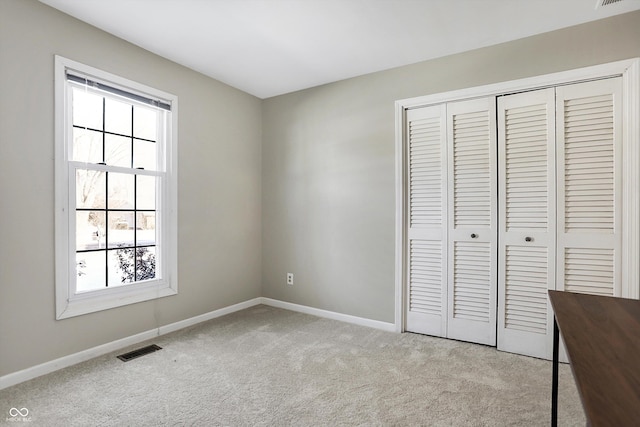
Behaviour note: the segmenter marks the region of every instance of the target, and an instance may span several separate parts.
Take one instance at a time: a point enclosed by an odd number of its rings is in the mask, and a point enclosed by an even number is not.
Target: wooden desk
[[[627,299],[580,294],[549,290],[549,296],[554,312],[554,342],[552,408],[552,425],[557,425],[558,357],[559,331],[562,335],[573,374],[587,419],[587,424],[593,426],[640,426],[640,301]]]

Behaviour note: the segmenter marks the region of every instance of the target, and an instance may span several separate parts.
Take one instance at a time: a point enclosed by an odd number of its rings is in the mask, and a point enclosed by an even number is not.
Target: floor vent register
[[[154,344],[142,348],[131,351],[121,355],[117,356],[117,358],[125,362],[138,358],[162,349],[162,348]]]

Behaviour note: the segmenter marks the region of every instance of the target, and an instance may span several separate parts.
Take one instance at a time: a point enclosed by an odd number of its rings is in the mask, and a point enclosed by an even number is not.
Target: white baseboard
[[[396,331],[394,324],[324,310],[263,297],[259,297],[250,300],[187,319],[114,341],[72,354],[0,377],[0,390],[32,379],[88,360],[135,344],[219,317],[261,304],[331,319],[392,332]]]
[[[163,335],[216,318],[258,305],[262,303],[262,298],[258,297],[250,300],[232,305],[197,316],[167,325],[158,327],[158,335]]]
[[[299,312],[316,316],[344,322],[391,332],[396,332],[396,327],[394,323],[390,323],[349,315],[311,307],[263,297],[261,299],[262,304]]]
[[[241,310],[257,305],[261,304],[261,298],[254,298],[254,299],[216,310],[181,321],[166,325],[121,339],[101,345],[47,362],[19,371],[0,377],[0,390],[29,380],[88,360],[153,338],[162,335]]]
[[[157,330],[154,329],[101,345],[53,360],[0,377],[0,390],[20,383],[73,365],[137,343],[154,338],[157,334]]]

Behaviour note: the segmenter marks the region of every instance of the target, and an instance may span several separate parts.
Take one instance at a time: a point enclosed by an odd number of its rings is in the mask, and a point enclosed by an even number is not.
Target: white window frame
[[[177,294],[178,290],[177,267],[177,136],[178,100],[176,96],[57,55],[55,59],[55,264],[56,316],[58,320]],[[158,233],[156,249],[159,253],[159,262],[157,266],[157,279],[126,285],[79,293],[75,292],[76,259],[75,246],[75,179],[70,179],[76,168],[69,158],[72,125],[70,114],[71,87],[66,77],[67,71],[73,71],[137,95],[162,101],[171,107],[159,156],[162,160],[159,189],[157,196]],[[116,170],[116,167],[91,165],[92,169]]]

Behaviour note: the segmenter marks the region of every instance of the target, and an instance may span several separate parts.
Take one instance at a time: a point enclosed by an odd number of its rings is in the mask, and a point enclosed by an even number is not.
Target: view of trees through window
[[[71,161],[75,169],[75,214],[77,292],[90,291],[156,278],[156,209],[157,177],[154,172],[157,168],[157,157],[158,111],[152,107],[141,106],[125,98],[90,90],[78,85],[72,89],[72,121],[73,127]]]

